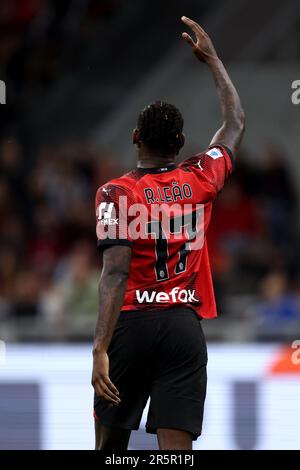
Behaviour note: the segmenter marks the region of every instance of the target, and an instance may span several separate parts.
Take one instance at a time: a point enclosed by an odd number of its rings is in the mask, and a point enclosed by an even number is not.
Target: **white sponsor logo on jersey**
[[[109,203],[103,202],[99,204],[98,213],[98,219],[102,225],[116,225],[118,224],[118,220],[117,218],[113,218],[112,216],[113,210],[115,214],[115,212],[114,203]]]
[[[178,287],[174,287],[169,293],[158,291],[160,292],[154,291],[150,291],[145,290],[145,291],[136,290],[136,296],[138,303],[142,304],[143,303],[169,303],[171,302],[176,303],[180,302],[184,303],[193,302],[201,302],[195,296],[195,290],[185,289],[179,289]]]

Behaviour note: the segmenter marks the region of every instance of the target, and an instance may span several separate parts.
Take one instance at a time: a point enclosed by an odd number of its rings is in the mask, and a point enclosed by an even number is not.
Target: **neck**
[[[159,168],[171,164],[175,162],[175,155],[173,154],[166,155],[158,154],[145,154],[143,155],[139,155],[137,165],[138,168]]]

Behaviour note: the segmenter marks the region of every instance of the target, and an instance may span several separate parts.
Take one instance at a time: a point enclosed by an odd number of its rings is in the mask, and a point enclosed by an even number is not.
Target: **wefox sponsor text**
[[[181,289],[175,286],[169,293],[160,291],[151,291],[143,290],[145,291],[136,290],[136,298],[139,303],[169,303],[171,302],[176,303],[180,302],[185,303],[197,303],[201,301],[195,297],[195,290],[187,289]]]

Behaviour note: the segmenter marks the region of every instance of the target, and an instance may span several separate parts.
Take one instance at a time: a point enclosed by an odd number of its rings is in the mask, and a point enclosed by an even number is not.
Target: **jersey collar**
[[[162,167],[143,168],[139,168],[138,166],[137,171],[138,171],[142,173],[156,173],[154,174],[165,173],[173,170],[178,167],[177,166],[175,163],[172,163]]]

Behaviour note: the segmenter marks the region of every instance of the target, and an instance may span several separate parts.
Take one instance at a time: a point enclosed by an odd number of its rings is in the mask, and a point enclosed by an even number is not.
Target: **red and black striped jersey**
[[[99,188],[96,195],[96,222],[97,244],[99,248],[116,244],[130,246],[132,250],[130,271],[122,310],[162,309],[182,305],[192,307],[202,318],[214,318],[217,314],[206,240],[206,233],[210,222],[213,202],[233,168],[233,159],[230,150],[222,145],[213,145],[203,152],[185,160],[180,165],[172,164],[164,167],[146,169],[138,168],[118,178],[112,180]]]

